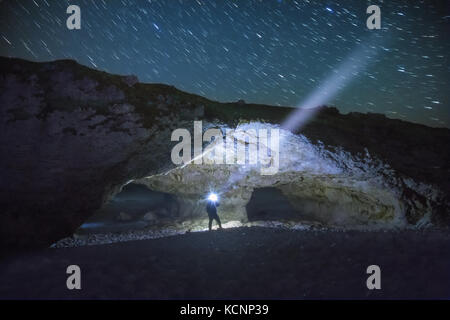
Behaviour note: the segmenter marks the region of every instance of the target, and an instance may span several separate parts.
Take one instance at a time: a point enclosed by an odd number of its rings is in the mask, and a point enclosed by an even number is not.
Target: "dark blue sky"
[[[342,61],[361,45],[373,45],[373,52],[367,55],[368,65],[328,103],[345,112],[355,111],[384,113],[388,116],[435,126],[450,126],[450,66],[449,62],[450,42],[450,1],[348,1],[265,0],[261,1],[239,0],[194,1],[168,0],[98,0],[94,1],[36,0],[0,1],[0,54],[37,61],[71,58],[91,67],[117,74],[136,74],[142,82],[157,82],[171,84],[183,90],[221,101],[234,101],[240,99],[250,102],[290,106],[296,106],[332,75]],[[66,8],[70,3],[81,6],[82,30],[71,31],[66,28]],[[366,25],[366,8],[370,3],[381,6],[382,30],[367,30]]]

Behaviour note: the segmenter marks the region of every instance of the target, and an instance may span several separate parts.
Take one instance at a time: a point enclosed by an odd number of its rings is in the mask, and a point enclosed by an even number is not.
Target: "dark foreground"
[[[261,228],[241,228],[219,231],[194,233],[159,239],[127,242],[107,245],[60,249],[49,249],[4,259],[0,263],[0,298],[39,299],[92,299],[125,298],[176,299],[250,298],[254,299],[357,298],[393,299],[402,298],[450,298],[450,236],[448,231],[359,232],[295,231]],[[82,289],[69,291],[66,287],[66,267],[72,264],[80,265],[82,274]],[[368,290],[366,286],[366,268],[373,263],[381,267],[381,290]]]

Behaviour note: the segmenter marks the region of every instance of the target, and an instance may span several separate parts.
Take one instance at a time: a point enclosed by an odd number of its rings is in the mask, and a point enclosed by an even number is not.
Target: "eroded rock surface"
[[[439,224],[448,224],[449,196],[450,133],[448,129],[438,129],[391,119],[379,115],[354,113],[343,115],[333,108],[326,108],[297,135],[285,132],[290,149],[285,151],[279,173],[263,178],[252,169],[223,165],[186,166],[176,169],[170,160],[171,134],[175,128],[191,128],[195,119],[203,120],[205,125],[234,129],[239,124],[280,123],[293,109],[238,103],[220,103],[182,92],[171,86],[139,83],[134,76],[117,76],[90,69],[68,60],[45,63],[34,63],[18,59],[0,58],[0,149],[1,153],[0,164],[0,242],[2,247],[45,246],[69,235],[124,185],[131,180],[139,181],[154,189],[175,194],[183,205],[185,218],[202,214],[203,206],[200,201],[210,189],[223,190],[223,211],[226,219],[246,219],[245,207],[254,189],[269,186],[279,188],[292,204],[321,221],[344,225],[378,224],[402,226],[427,220]]]
[[[134,182],[147,185],[150,189],[177,194],[188,217],[192,219],[204,215],[205,200],[210,190],[220,194],[220,214],[227,221],[236,220],[247,221],[246,208],[255,189],[266,187],[277,188],[288,199],[294,210],[298,211],[297,218],[290,216],[290,220],[307,220],[317,221],[325,225],[353,228],[401,228],[411,225],[421,226],[432,223],[432,216],[437,214],[438,205],[446,205],[445,199],[446,194],[436,186],[420,183],[393,170],[388,164],[371,156],[368,151],[363,155],[354,155],[341,149],[330,151],[321,144],[314,144],[303,135],[280,130],[279,171],[272,175],[261,175],[261,165],[215,164],[208,164],[214,157],[214,152],[203,153],[203,164],[189,163],[164,173],[136,180]],[[240,131],[248,132],[263,127],[280,128],[274,125],[251,122],[237,126],[235,137],[237,142],[249,149],[251,144],[244,140]],[[237,156],[238,161],[246,162]]]
[[[1,179],[0,190],[2,209],[0,216],[0,243],[10,245],[46,245],[61,237],[69,235],[111,196],[118,191],[128,180],[159,172],[170,165],[170,134],[175,128],[190,125],[194,117],[190,117],[198,108],[194,105],[172,100],[174,96],[164,93],[174,89],[166,86],[148,87],[138,84],[130,85],[130,78],[110,75],[86,68],[71,61],[38,64],[20,60],[3,58],[0,79],[1,130],[0,143],[2,156],[0,160]],[[181,119],[181,113],[188,118]]]

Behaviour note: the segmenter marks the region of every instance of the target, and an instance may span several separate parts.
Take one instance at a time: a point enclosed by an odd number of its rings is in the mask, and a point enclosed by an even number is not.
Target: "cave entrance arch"
[[[143,185],[132,182],[122,187],[121,191],[112,197],[103,207],[98,210],[86,221],[80,227],[77,232],[82,234],[91,233],[118,232],[143,229],[150,226],[162,225],[175,219],[179,216],[179,207],[178,202],[175,196],[164,192],[154,191]]]
[[[278,188],[272,187],[255,188],[246,207],[248,221],[292,221],[307,220],[300,210],[294,208],[285,195]]]

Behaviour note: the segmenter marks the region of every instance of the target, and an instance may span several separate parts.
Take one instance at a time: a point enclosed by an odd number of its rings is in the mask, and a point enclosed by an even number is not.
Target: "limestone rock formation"
[[[5,246],[47,245],[57,239],[69,235],[112,195],[119,191],[124,184],[131,179],[158,172],[170,166],[170,134],[176,128],[191,125],[197,106],[186,101],[176,100],[176,89],[164,85],[147,86],[142,84],[128,85],[129,81],[124,82],[122,76],[112,76],[102,72],[91,70],[72,61],[60,61],[48,63],[34,63],[16,59],[1,58],[0,91],[1,121],[0,198],[2,209],[0,216],[0,243]]]
[[[225,221],[238,220],[247,221],[246,207],[255,188],[272,187],[279,189],[286,196],[293,208],[299,212],[297,220],[307,219],[319,222],[325,225],[352,228],[390,228],[427,223],[446,196],[444,192],[435,186],[418,183],[411,179],[395,172],[390,166],[378,159],[372,158],[368,152],[364,155],[355,155],[339,149],[334,151],[326,150],[322,144],[313,144],[304,136],[282,130],[280,138],[279,168],[276,174],[262,176],[259,165],[219,164],[206,164],[214,157],[213,153],[204,152],[202,164],[189,163],[164,173],[135,180],[135,182],[147,185],[150,189],[177,194],[183,202],[183,206],[187,218],[203,217],[207,193],[212,190],[220,195],[220,212]],[[236,127],[236,133],[240,130],[247,132],[262,127],[279,127],[274,125],[251,122]],[[250,149],[250,143],[235,133],[236,141]]]
[[[238,126],[277,125],[294,109],[248,104],[220,103],[180,91],[168,85],[138,83],[136,78],[113,75],[87,68],[69,60],[39,63],[9,58],[0,58],[0,178],[0,242],[2,247],[45,246],[70,234],[127,183],[134,180],[151,188],[176,195],[184,218],[195,217],[204,213],[201,201],[210,188],[223,190],[223,210],[225,219],[246,219],[245,206],[255,188],[275,187],[282,191],[292,204],[317,220],[344,225],[361,225],[374,224],[406,226],[428,221],[439,224],[448,224],[449,197],[450,131],[386,118],[382,115],[354,113],[343,115],[334,108],[325,108],[299,133],[284,132],[286,148],[281,158],[280,171],[275,175],[262,178],[255,168],[245,169],[238,166],[191,165],[175,168],[170,159],[172,131],[177,128],[192,129],[193,120],[203,120],[205,127],[234,128]]]

